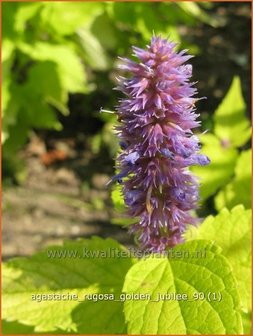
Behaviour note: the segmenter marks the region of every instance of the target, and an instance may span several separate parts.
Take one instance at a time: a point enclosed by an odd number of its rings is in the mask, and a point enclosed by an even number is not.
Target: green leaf
[[[123,291],[129,294],[151,294],[151,300],[130,300],[125,302],[124,310],[128,326],[128,334],[209,334],[213,335],[222,334],[242,334],[242,321],[239,313],[240,304],[235,281],[229,264],[221,252],[220,248],[207,241],[192,241],[178,246],[173,249],[174,257],[168,258],[164,256],[155,255],[140,261],[130,269],[126,276]],[[186,300],[158,300],[160,294],[173,294],[186,294]],[[222,299],[218,301],[208,299],[210,293],[221,294]],[[203,293],[204,298],[195,300],[197,293]],[[196,251],[204,251],[203,257],[197,257]]]
[[[136,218],[132,218],[127,215],[127,210],[122,193],[122,186],[118,184],[116,184],[112,189],[111,196],[114,207],[116,211],[111,220],[112,224],[126,227],[134,223],[136,223]]]
[[[3,122],[4,130],[4,136],[3,153],[6,155],[13,155],[13,153],[23,145],[24,145],[28,135],[28,126],[22,115],[22,111],[20,116],[19,114],[15,120],[15,123],[8,125],[5,117],[4,120],[4,124]]]
[[[33,65],[29,70],[29,75],[28,79],[29,83],[30,89],[34,86],[33,90],[36,94],[41,93],[45,98],[52,97],[60,102],[67,103],[67,93],[62,90],[60,83],[59,75],[57,71],[57,66],[54,62],[50,61],[44,61],[46,62],[41,62]]]
[[[127,250],[111,239],[104,240],[95,236],[91,240],[67,241],[63,246],[51,247],[29,258],[16,258],[3,265],[3,299],[2,316],[8,322],[14,321],[29,326],[34,326],[34,332],[45,332],[61,330],[86,334],[93,333],[124,333],[123,302],[103,300],[95,302],[85,299],[84,295],[90,294],[107,293],[114,294],[116,298],[121,292],[125,274],[134,262],[128,255]],[[69,294],[78,294],[78,300],[49,300],[38,302],[32,299],[32,295],[47,294]],[[117,250],[122,256],[112,253]]]
[[[121,2],[112,2],[108,4],[111,8],[110,14],[112,15],[112,19],[117,22],[123,23],[126,26],[130,25],[134,26],[136,22],[136,8],[138,7],[138,3],[134,1],[131,5]],[[147,8],[147,4],[145,4],[146,6]]]
[[[209,165],[204,167],[198,166],[193,166],[192,171],[199,177],[201,185],[200,188],[200,192],[201,200],[204,200],[212,195],[220,188],[228,183],[234,173],[234,169],[237,156],[237,150],[232,148],[224,148],[221,144],[219,140],[215,135],[209,134],[205,134],[200,137],[203,147],[203,153],[209,157],[211,161]]]
[[[52,62],[41,62],[31,66],[27,74],[27,80],[22,84],[11,83],[10,87],[8,89],[9,95],[8,105],[6,106],[3,121],[3,130],[4,150],[8,153],[13,153],[23,145],[27,139],[28,133],[31,127],[42,128],[51,128],[56,130],[60,130],[62,126],[58,120],[58,116],[52,106],[56,107],[60,111],[64,114],[68,114],[67,101],[67,92],[61,86],[56,64]],[[5,88],[2,93],[6,95]]]
[[[252,199],[251,194],[251,175],[252,171],[251,162],[251,150],[247,150],[242,152],[239,157],[236,164],[235,171],[235,176],[232,181],[232,182],[228,184],[225,188],[221,190],[215,198],[215,205],[217,210],[220,210],[225,207],[229,209],[233,208],[236,204],[243,204],[247,208],[251,208],[251,203]]]
[[[245,312],[251,311],[251,232],[251,210],[245,210],[243,206],[240,205],[233,208],[230,213],[227,209],[223,209],[216,217],[210,216],[203,222],[199,228],[192,228],[186,233],[186,237],[190,239],[208,239],[213,241],[222,248],[224,256],[228,259],[232,267],[233,271],[238,283],[238,288],[242,303],[242,307]]]
[[[17,33],[15,30],[13,22],[14,23],[16,19],[15,17],[19,4],[14,2],[10,3],[8,3],[4,2],[2,5],[2,37],[4,41],[7,37],[7,39],[14,40],[16,37]],[[4,53],[2,49],[3,55]]]
[[[5,38],[7,39],[3,39],[2,44],[2,62],[8,61],[12,58],[14,49],[15,49],[15,46],[12,40]],[[9,71],[9,66],[8,69]]]
[[[5,335],[6,334],[34,334],[34,328],[32,327],[26,326],[20,323],[16,322],[8,322],[4,320],[2,322],[2,329]]]
[[[98,15],[103,11],[103,3],[83,2],[78,2],[74,3],[68,2],[51,2],[49,3],[45,3],[41,14],[42,21],[46,28],[51,27],[57,34],[64,35],[69,35],[74,33],[80,27],[89,26],[96,17]]]
[[[117,42],[116,30],[113,24],[113,22],[106,13],[103,13],[103,14],[96,17],[91,26],[90,29],[92,33],[99,41],[102,46],[106,49],[114,50],[117,46]],[[103,31],[103,34],[101,34],[101,31]],[[106,36],[106,38],[103,37]]]
[[[56,63],[58,67],[58,71],[62,84],[62,86],[66,91],[75,93],[78,92],[86,92],[85,82],[86,80],[86,74],[83,66],[80,59],[76,54],[69,46],[52,44],[45,42],[37,42],[33,44],[29,45],[25,43],[21,42],[17,45],[22,52],[26,54],[33,59],[39,61],[50,61]]]
[[[3,79],[2,86],[2,114],[3,116],[6,111],[6,109],[11,99],[11,92],[10,88],[12,79],[11,76],[11,69],[13,65],[15,47],[13,42],[12,41],[8,39],[4,39],[2,42],[2,75]]]
[[[184,2],[177,2],[177,5],[189,15],[199,20],[211,25],[211,26],[215,27],[219,26],[219,23],[217,19],[213,16],[208,15],[200,6],[198,3],[191,2],[187,2],[183,1]]]
[[[111,195],[111,196],[113,203],[114,206],[117,211],[122,212],[126,211],[126,208],[124,200],[122,193],[122,189],[121,185],[117,184],[115,184],[112,190]]]
[[[250,313],[246,313],[242,312],[242,317],[243,327],[244,335],[251,335],[253,334],[252,325],[252,314]]]
[[[215,124],[214,128],[214,132],[225,145],[226,146],[231,146],[238,147],[243,145],[250,139],[251,133],[250,123],[245,114],[246,106],[242,95],[240,78],[236,76],[233,80],[228,92],[225,97],[221,103],[218,107],[214,114],[214,120]]]
[[[6,111],[11,99],[11,94],[10,85],[11,87],[10,79],[5,78],[5,79],[2,84],[2,93],[1,91],[2,99],[2,114],[3,118],[5,116],[7,111]],[[8,119],[10,119],[9,116]],[[13,117],[12,115],[11,117]],[[15,113],[14,114],[15,116]]]
[[[104,49],[101,45],[99,41],[89,30],[85,29],[79,29],[78,32],[79,42],[81,46],[83,51],[83,55],[87,62],[93,69],[98,70],[104,70],[108,69],[109,63],[109,61]]]
[[[23,2],[23,3],[18,4],[17,12],[16,12],[14,24],[15,30],[19,33],[24,33],[27,27],[27,22],[34,17],[35,17],[36,14],[42,6],[42,3],[38,2],[31,3],[27,3]]]
[[[39,118],[44,116],[43,109],[41,112],[41,116],[37,114],[40,114],[37,107],[39,100],[45,103],[49,103],[54,106],[65,115],[69,113],[67,105],[68,97],[67,91],[62,87],[60,76],[57,69],[57,65],[53,62],[47,61],[45,62],[41,62],[32,66],[30,69],[28,79],[24,85],[24,89],[23,95],[25,95],[27,100],[25,101],[27,108],[31,107],[33,109],[32,114]],[[34,105],[30,103],[35,99]],[[33,92],[32,98],[31,96],[31,92]],[[44,125],[38,125],[42,127]],[[39,121],[36,123],[39,124]]]

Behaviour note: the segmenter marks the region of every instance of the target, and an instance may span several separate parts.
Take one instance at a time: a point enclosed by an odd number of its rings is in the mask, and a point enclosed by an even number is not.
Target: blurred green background
[[[202,123],[201,132],[208,129],[207,135],[202,136],[203,151],[212,158],[212,164],[205,171],[200,168],[194,169],[202,178],[202,206],[198,213],[203,217],[216,212],[225,206],[229,208],[239,203],[244,204],[246,208],[250,207],[250,176],[251,172],[249,144],[250,132],[249,120],[250,112],[250,33],[251,29],[250,4],[245,2],[223,3],[162,2],[158,3],[96,2],[28,2],[9,3],[2,3],[2,72],[3,76],[2,91],[2,105],[3,127],[2,132],[3,154],[3,257],[8,258],[17,255],[28,255],[45,245],[61,243],[64,238],[87,237],[95,234],[105,237],[110,236],[126,244],[132,244],[131,239],[121,227],[114,224],[127,224],[128,220],[114,210],[112,202],[122,210],[122,202],[117,189],[113,191],[113,202],[106,183],[114,172],[114,160],[118,147],[112,128],[115,123],[114,114],[99,114],[100,107],[113,111],[120,94],[112,89],[116,84],[118,55],[131,57],[131,45],[145,47],[154,32],[180,43],[179,49],[186,48],[195,56],[192,60],[194,71],[193,80],[198,82],[199,97],[206,96],[207,100],[201,100],[197,105]]]

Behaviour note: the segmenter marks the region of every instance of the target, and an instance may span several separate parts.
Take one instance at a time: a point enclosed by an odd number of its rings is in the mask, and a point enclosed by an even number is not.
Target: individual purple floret
[[[200,126],[200,121],[196,121],[198,116],[195,112],[195,103],[198,99],[192,97],[198,92],[189,81],[192,74],[192,66],[184,63],[193,56],[186,55],[186,49],[177,53],[174,49],[176,44],[159,37],[152,37],[150,46],[145,50],[133,46],[134,56],[138,57],[138,63],[128,59],[122,59],[121,69],[126,71],[132,76],[128,78],[120,77],[118,89],[122,91],[126,97],[120,101],[117,111],[118,120],[120,124],[116,129],[121,145],[122,151],[117,160],[117,168],[120,172],[112,179],[122,183],[125,202],[129,209],[129,216],[140,218],[139,222],[131,226],[130,231],[135,234],[143,249],[153,252],[162,252],[168,247],[172,247],[183,241],[182,236],[188,224],[196,224],[197,219],[192,216],[192,210],[197,209],[199,188],[198,179],[189,171],[189,166],[196,165],[207,165],[210,161],[205,155],[199,154],[200,146],[197,136],[192,134],[192,129]]]

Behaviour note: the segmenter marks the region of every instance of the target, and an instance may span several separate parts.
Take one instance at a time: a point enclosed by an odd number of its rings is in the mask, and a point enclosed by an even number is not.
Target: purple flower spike
[[[138,63],[127,59],[121,59],[122,63],[120,68],[130,74],[130,78],[120,77],[118,89],[124,93],[126,97],[121,100],[116,110],[120,125],[116,128],[120,141],[122,151],[117,160],[118,175],[113,179],[121,182],[126,205],[128,206],[130,216],[140,218],[139,222],[131,226],[130,231],[135,234],[142,248],[151,252],[160,252],[183,241],[182,236],[188,224],[197,224],[197,219],[192,216],[192,210],[197,208],[199,196],[199,186],[197,178],[190,171],[188,166],[197,165],[207,165],[210,161],[205,155],[199,154],[200,146],[198,137],[192,133],[192,129],[199,127],[200,122],[196,120],[198,116],[195,112],[195,103],[198,99],[192,97],[198,92],[189,80],[192,74],[192,65],[182,63],[190,59],[185,50],[178,52],[174,50],[175,44],[159,37],[153,37],[150,46],[145,50],[133,46],[134,55],[139,59]]]

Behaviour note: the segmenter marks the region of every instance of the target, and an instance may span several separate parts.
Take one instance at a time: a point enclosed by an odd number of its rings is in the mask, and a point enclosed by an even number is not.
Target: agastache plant
[[[198,91],[189,80],[192,75],[192,66],[184,63],[193,56],[186,55],[186,50],[175,52],[176,43],[154,36],[145,50],[133,46],[133,55],[138,58],[138,62],[122,58],[120,68],[130,74],[128,78],[122,77],[118,78],[119,84],[118,89],[125,93],[125,98],[121,99],[116,109],[119,124],[116,128],[122,150],[117,159],[116,167],[119,172],[113,179],[121,183],[125,202],[130,216],[139,218],[139,222],[131,225],[130,232],[134,233],[142,248],[151,252],[163,252],[166,248],[174,246],[183,241],[183,234],[188,224],[195,224],[199,221],[193,214],[193,210],[197,208],[199,197],[199,181],[188,168],[193,165],[207,165],[210,161],[205,155],[199,154],[200,146],[198,137],[191,130],[200,126],[200,121],[195,120],[200,116],[195,113],[195,103],[198,99],[193,97]]]

